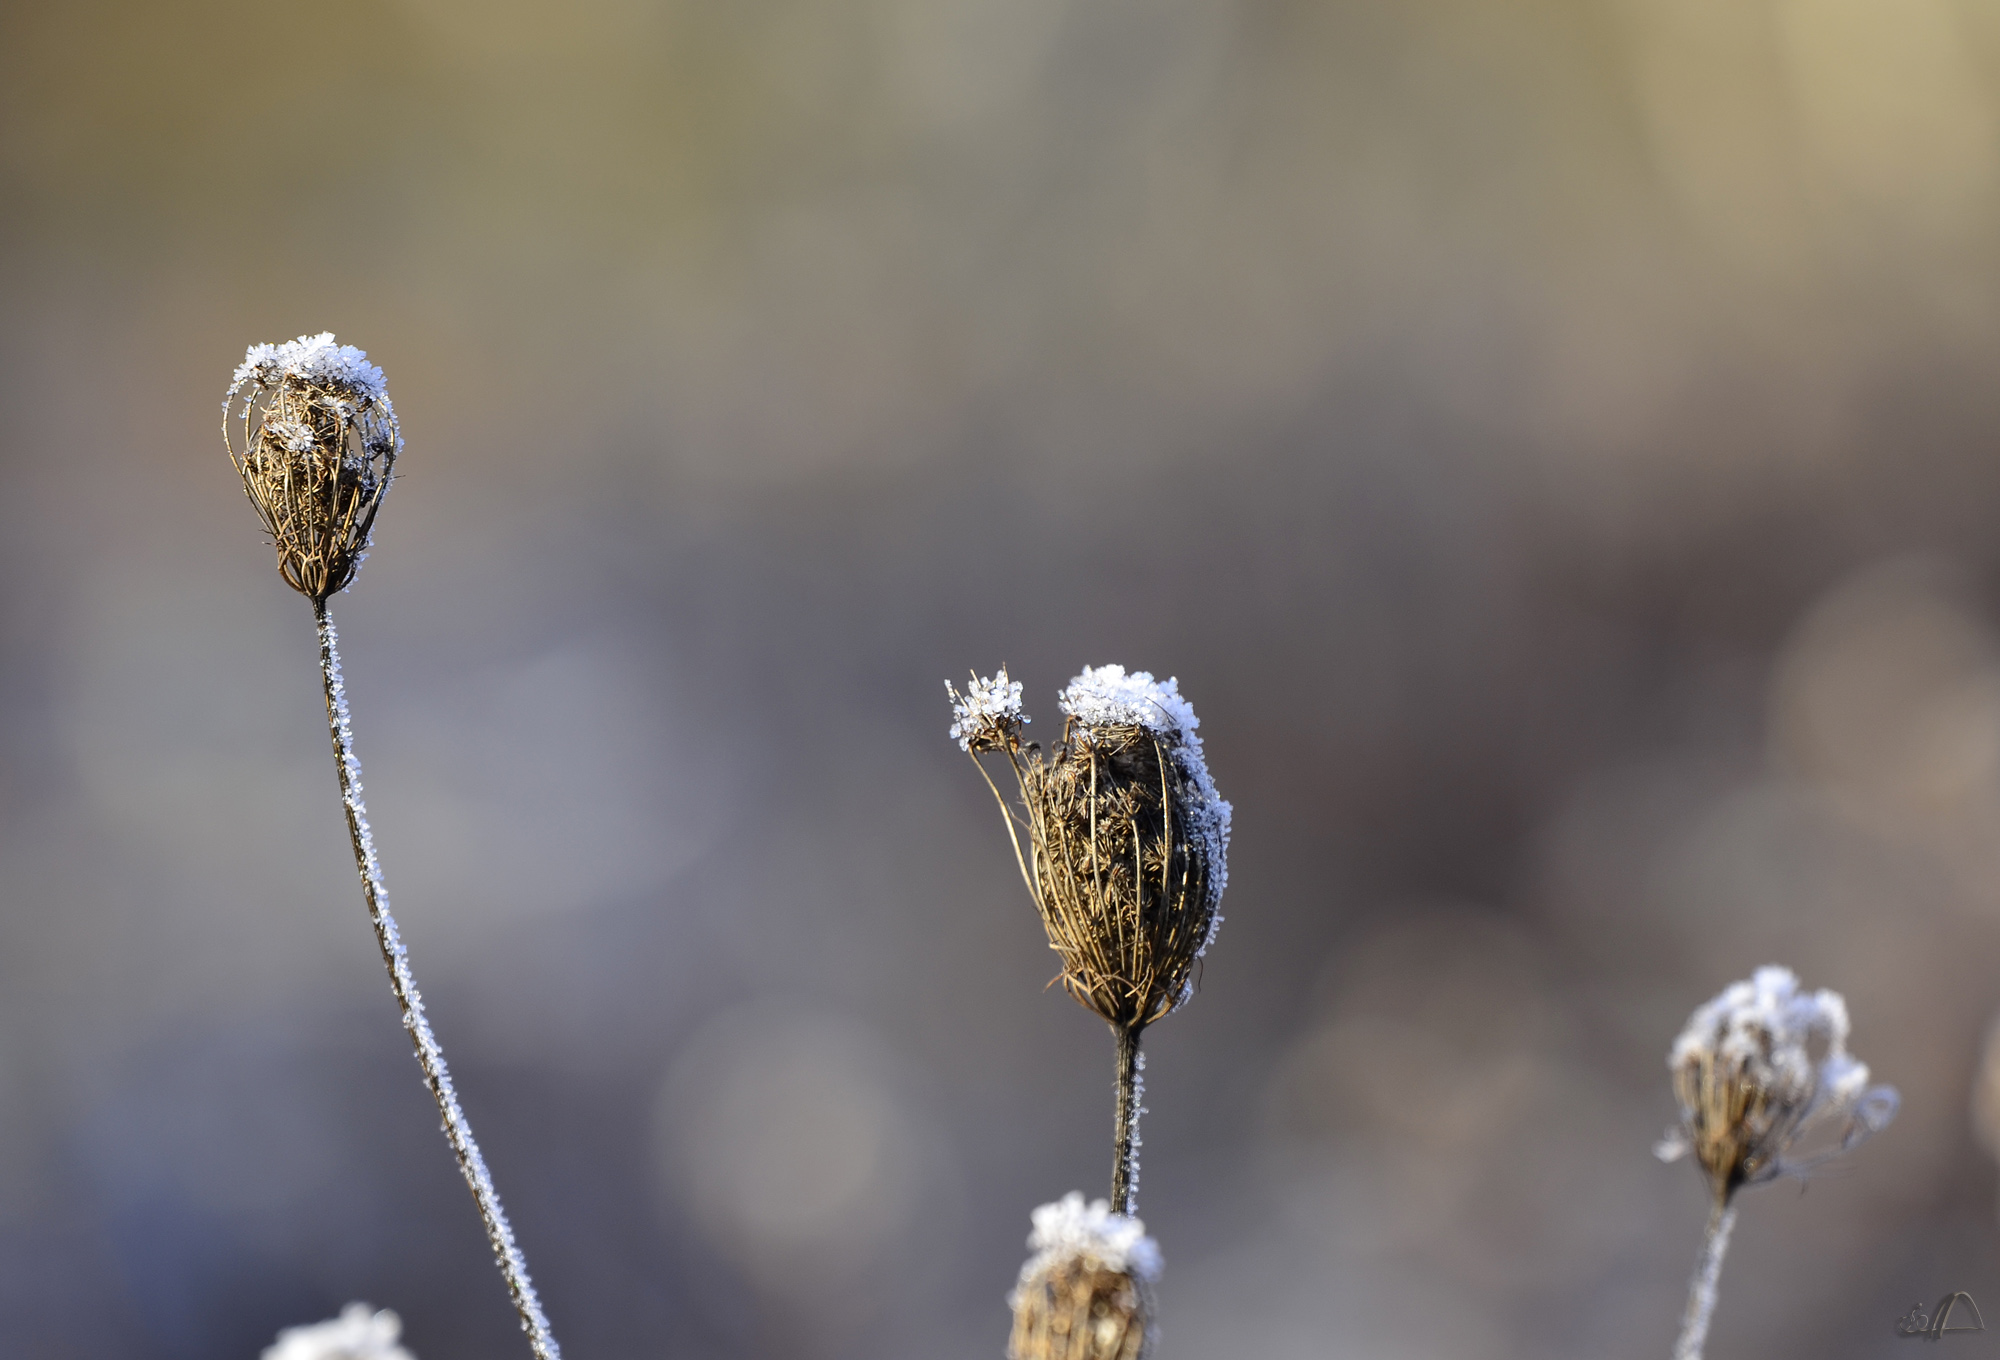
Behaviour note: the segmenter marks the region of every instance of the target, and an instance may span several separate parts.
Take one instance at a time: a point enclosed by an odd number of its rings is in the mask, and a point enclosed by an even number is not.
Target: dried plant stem
[[[1693,1274],[1681,1331],[1673,1352],[1673,1360],[1701,1360],[1706,1337],[1718,1297],[1718,1283],[1736,1212],[1734,1205],[1724,1197],[1718,1198],[1711,1209],[1700,1254]]]
[[[1111,1205],[1114,1212],[1135,1216],[1138,1175],[1139,1120],[1142,1113],[1143,1082],[1140,1040],[1143,1027],[1112,1025],[1112,1031],[1116,1044],[1116,1097]]]
[[[385,891],[362,796],[359,761],[354,754],[351,725],[344,693],[335,631],[323,597],[314,601],[328,720],[347,823],[364,896],[394,993],[426,1082],[441,1113],[445,1135],[473,1195],[497,1263],[537,1360],[559,1360],[560,1354],[492,1180],[455,1093],[442,1050],[432,1032]]]

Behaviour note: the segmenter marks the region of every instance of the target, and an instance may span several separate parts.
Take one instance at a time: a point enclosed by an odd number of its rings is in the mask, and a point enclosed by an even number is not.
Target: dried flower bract
[[[276,546],[280,573],[290,586],[318,602],[348,586],[363,560],[377,510],[390,485],[401,438],[381,370],[367,362],[364,351],[337,343],[330,332],[285,343],[253,345],[236,371],[223,403],[225,443],[248,497]]]
[[[1854,1147],[1889,1124],[1900,1102],[1893,1087],[1868,1087],[1869,1069],[1845,1051],[1849,1022],[1844,998],[1832,991],[1802,992],[1791,970],[1768,965],[1697,1009],[1670,1051],[1669,1064],[1682,1123],[1669,1131],[1655,1151],[1665,1161],[1691,1152],[1718,1201],[1727,1201],[1737,1189],[1789,1174],[1800,1175]]]
[[[1009,1302],[1015,1317],[1008,1351],[1010,1360],[1143,1360],[1152,1345],[1155,1310],[1152,1287],[1162,1267],[1158,1249],[1139,1220],[1112,1212],[1104,1199],[1085,1205],[1080,1193],[1034,1210],[1029,1246],[1036,1254],[1025,1264]]]

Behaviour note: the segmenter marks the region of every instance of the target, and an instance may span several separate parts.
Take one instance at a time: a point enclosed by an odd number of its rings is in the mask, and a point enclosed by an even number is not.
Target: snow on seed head
[[[401,1325],[398,1315],[388,1309],[372,1313],[365,1303],[351,1303],[344,1308],[339,1318],[316,1324],[285,1329],[274,1344],[263,1351],[261,1360],[415,1360],[411,1353],[398,1343]]]
[[[1143,1220],[1111,1211],[1108,1200],[1099,1199],[1086,1203],[1081,1192],[1072,1191],[1059,1201],[1045,1204],[1032,1211],[1028,1247],[1037,1254],[1024,1268],[1024,1278],[1041,1263],[1070,1256],[1086,1256],[1115,1270],[1129,1271],[1149,1281],[1156,1281],[1164,1264],[1156,1241],[1146,1235]]]
[[[1022,714],[1021,682],[1010,681],[1004,664],[991,679],[981,678],[974,672],[965,693],[961,695],[949,680],[945,681],[954,720],[947,733],[966,752],[1005,750],[1018,739],[1019,728],[1031,720]]]
[[[332,332],[324,332],[280,344],[258,344],[248,347],[244,361],[234,372],[230,393],[247,384],[265,388],[274,387],[287,379],[346,392],[366,402],[387,401],[386,381],[380,368],[367,362],[366,352],[353,346],[338,344]]]

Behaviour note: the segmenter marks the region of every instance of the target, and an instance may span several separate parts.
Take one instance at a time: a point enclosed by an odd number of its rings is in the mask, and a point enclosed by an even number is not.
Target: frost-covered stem
[[[1690,1290],[1680,1334],[1673,1352],[1673,1360],[1701,1360],[1705,1340],[1718,1297],[1718,1282],[1736,1211],[1733,1204],[1724,1199],[1717,1201],[1711,1209],[1701,1250],[1690,1283]]]
[[[1116,1093],[1114,1143],[1114,1163],[1110,1201],[1113,1211],[1130,1216],[1136,1214],[1136,1199],[1139,1175],[1139,1120],[1144,1111],[1142,1106],[1144,1061],[1140,1049],[1141,1026],[1112,1025],[1116,1045]]]
[[[327,712],[343,804],[362,889],[394,993],[424,1077],[442,1115],[443,1131],[474,1197],[499,1268],[537,1360],[560,1360],[560,1349],[552,1333],[483,1158],[458,1101],[442,1050],[430,1027],[385,890],[368,823],[342,679],[335,632],[324,598],[314,602]]]

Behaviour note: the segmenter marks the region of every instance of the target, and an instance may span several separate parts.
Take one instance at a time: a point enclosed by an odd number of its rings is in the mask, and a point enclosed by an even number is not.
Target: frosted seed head
[[[1160,684],[1149,673],[1114,666],[1086,667],[1059,695],[1067,719],[1062,740],[1047,763],[1033,766],[1025,782],[1038,894],[1051,944],[1065,961],[1063,984],[1073,997],[1117,1027],[1139,1029],[1161,1018],[1192,997],[1199,965],[1219,926],[1231,813],[1208,774],[1195,714],[1172,679]]]
[[[389,487],[402,442],[382,372],[356,347],[339,345],[330,332],[277,345],[252,345],[234,374],[223,403],[225,444],[246,492],[276,547],[280,574],[295,589],[320,602],[348,586],[364,560],[375,514]]]
[[[401,1322],[396,1313],[386,1310],[372,1312],[365,1303],[349,1303],[338,1318],[313,1325],[288,1328],[280,1333],[275,1343],[262,1351],[262,1360],[416,1360],[399,1342]]]
[[[1845,1000],[1834,991],[1803,992],[1790,969],[1767,965],[1745,981],[1734,983],[1695,1011],[1669,1051],[1668,1063],[1682,1120],[1654,1150],[1665,1161],[1692,1154],[1718,1200],[1727,1201],[1737,1189],[1788,1174],[1801,1176],[1880,1131],[1893,1119],[1900,1100],[1892,1087],[1868,1085],[1869,1068],[1846,1052],[1849,1021]]]
[[[1036,1209],[1028,1244],[1035,1254],[1024,1264],[1017,1285],[1008,1298],[1015,1319],[1008,1352],[1010,1360],[1142,1360],[1151,1350],[1155,1329],[1154,1286],[1162,1266],[1158,1248],[1138,1219],[1112,1212],[1104,1199],[1086,1205],[1081,1194],[1073,1191],[1062,1200]]]
[[[984,679],[973,673],[965,694],[960,694],[949,680],[945,682],[952,709],[953,722],[947,733],[967,752],[1010,751],[1019,747],[1020,728],[1031,720],[1022,714],[1021,682],[1010,681],[1004,664],[991,679]]]
[[[1177,682],[1114,666],[1086,667],[1058,696],[1067,721],[1052,752],[1021,742],[1020,686],[1002,670],[991,681],[977,677],[963,696],[947,682],[955,719],[949,733],[966,751],[1006,753],[1019,783],[1022,814],[1006,809],[1022,871],[1042,917],[1051,947],[1063,958],[1062,984],[1071,996],[1121,1030],[1137,1032],[1190,999],[1200,964],[1221,920],[1219,904],[1226,881],[1231,808],[1218,794],[1208,771],[1193,709],[1179,693]]]

